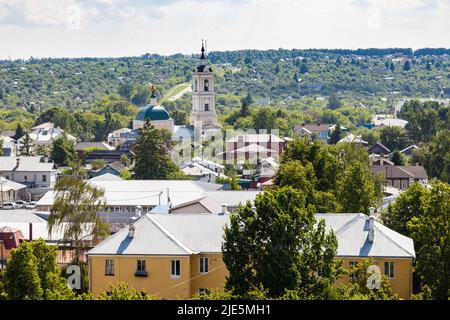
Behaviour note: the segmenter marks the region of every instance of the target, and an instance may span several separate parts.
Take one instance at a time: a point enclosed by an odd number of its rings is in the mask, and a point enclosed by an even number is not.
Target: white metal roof
[[[34,157],[16,157],[0,156],[0,171],[13,171],[21,172],[19,171],[26,172],[48,172],[53,171],[54,163],[50,162],[48,163],[40,162],[42,158],[38,156]],[[17,159],[19,159],[19,164],[17,167]]]
[[[87,254],[98,255],[118,255],[122,254],[139,255],[187,255],[193,253],[221,252],[221,248],[223,241],[223,228],[229,221],[229,215],[178,214],[174,215],[168,214],[147,214],[135,223],[135,231],[133,239],[128,236],[128,226],[122,229],[112,236],[106,239]],[[412,239],[404,236],[388,228],[377,222],[374,223],[375,237],[373,242],[368,241],[368,228],[369,220],[368,216],[361,214],[316,214],[316,219],[324,219],[329,230],[333,230],[338,240],[337,256],[346,257],[376,257],[415,258],[415,253]]]

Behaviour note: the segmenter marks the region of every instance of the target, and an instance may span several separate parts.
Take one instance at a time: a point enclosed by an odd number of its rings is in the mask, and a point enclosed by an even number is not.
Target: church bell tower
[[[210,129],[216,129],[220,128],[216,112],[215,105],[214,82],[214,78],[212,69],[206,62],[205,47],[202,40],[200,63],[193,71],[192,94],[192,110],[190,118],[190,124],[196,126],[202,125],[202,131]]]

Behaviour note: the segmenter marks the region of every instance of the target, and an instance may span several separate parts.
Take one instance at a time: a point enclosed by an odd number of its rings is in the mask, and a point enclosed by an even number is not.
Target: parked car
[[[21,200],[18,200],[14,202],[21,208],[26,208],[27,205],[29,205],[29,203],[25,201]]]
[[[36,205],[36,201],[32,201],[28,203],[25,207],[27,209],[35,209]]]
[[[18,206],[15,202],[4,202],[2,208],[2,209],[6,209],[10,210],[13,209],[17,209],[19,208],[19,204]]]

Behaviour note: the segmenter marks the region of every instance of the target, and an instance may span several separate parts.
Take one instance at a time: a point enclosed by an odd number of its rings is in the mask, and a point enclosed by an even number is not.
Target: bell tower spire
[[[202,38],[202,43],[200,60],[200,64],[195,68],[193,73],[192,94],[192,110],[190,120],[190,124],[195,126],[197,125],[201,125],[203,131],[207,129],[220,128],[218,122],[218,118],[216,113],[215,104],[214,79],[212,68],[207,64],[206,57],[205,42]]]

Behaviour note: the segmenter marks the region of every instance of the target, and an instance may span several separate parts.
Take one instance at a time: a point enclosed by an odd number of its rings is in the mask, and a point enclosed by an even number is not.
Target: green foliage
[[[341,140],[344,136],[345,135],[342,131],[340,124],[336,124],[335,130],[331,133],[330,138],[330,144],[335,144]]]
[[[22,137],[25,133],[25,132],[22,127],[20,123],[18,123],[16,128],[14,137],[13,137],[16,141]]]
[[[425,210],[422,206],[422,201],[430,195],[430,191],[425,187],[418,183],[413,183],[407,190],[403,192],[396,198],[395,202],[389,205],[387,212],[383,214],[383,221],[386,226],[406,236],[411,236],[407,228],[407,224],[413,217],[423,215]]]
[[[87,240],[91,240],[95,242],[109,233],[108,227],[97,214],[104,208],[105,203],[103,199],[104,194],[103,190],[92,185],[87,181],[75,176],[62,176],[56,183],[54,187],[55,195],[54,203],[51,209],[48,221],[48,232],[50,233],[56,229],[63,230],[63,241],[70,241],[75,248],[75,263],[79,263],[78,262],[83,250],[85,249]],[[63,222],[70,221],[70,224]]]
[[[422,165],[423,164],[427,172],[430,177],[435,177],[445,182],[450,183],[450,130],[445,129],[438,132],[435,137],[433,137],[430,143],[426,145],[422,145],[418,155],[419,161]]]
[[[402,157],[401,156],[400,152],[397,149],[392,155],[391,161],[392,160],[395,166],[401,166],[405,165],[405,164]]]
[[[51,159],[58,165],[68,165],[76,159],[75,151],[74,146],[72,142],[68,140],[67,135],[64,135],[54,140],[51,151]]]
[[[274,189],[257,196],[254,209],[248,204],[239,208],[238,214],[232,214],[229,226],[225,227],[224,243],[222,248],[224,261],[229,272],[226,283],[226,289],[230,290],[236,295],[245,297],[256,288],[264,287],[266,291],[265,297],[275,298],[283,296],[287,290],[294,291],[305,299],[309,298],[324,299],[324,294],[330,283],[339,277],[342,271],[340,261],[334,259],[337,247],[337,240],[333,233],[325,231],[325,225],[323,221],[316,222],[311,207],[306,207],[305,194],[291,187],[284,187],[279,189]]]
[[[136,149],[135,164],[133,168],[133,174],[134,178],[139,180],[148,179],[152,180],[181,178],[182,174],[180,170],[172,160],[169,153],[171,137],[171,133],[166,130],[154,128],[148,120],[142,129],[136,143]]]
[[[154,300],[155,298],[149,295],[145,292],[139,292],[127,284],[123,282],[118,282],[117,285],[110,284],[108,292],[105,291],[101,292],[97,298],[99,300]]]
[[[355,276],[350,280],[348,284],[338,287],[338,295],[340,300],[398,300],[398,296],[392,293],[389,280],[385,275],[381,274],[380,289],[369,289],[367,283],[369,277],[373,275],[375,271],[369,272],[369,267],[375,264],[373,259],[367,259],[362,261],[361,261],[355,266],[351,268],[347,271]]]
[[[132,180],[133,177],[132,174],[128,168],[123,168],[125,169],[122,169],[120,173],[120,177],[125,180]]]
[[[405,130],[399,127],[395,126],[386,126],[381,129],[380,134],[381,143],[391,150],[400,150],[407,146],[408,140]]]
[[[446,300],[450,298],[450,185],[442,182],[436,182],[432,184],[429,196],[421,198],[421,209],[424,213],[414,216],[407,224],[407,229],[414,240],[416,249],[417,257],[416,269],[419,276],[431,290],[431,294],[434,299],[439,299]]]
[[[105,160],[101,159],[97,159],[93,161],[92,160],[91,167],[94,170],[98,170],[104,168],[106,164]]]
[[[20,157],[21,156],[33,156],[33,141],[27,132],[23,137],[20,142],[20,145],[18,149]]]
[[[42,299],[44,294],[39,276],[38,262],[34,254],[31,244],[24,242],[19,247],[12,251],[4,276],[4,289],[7,295],[8,299],[15,300],[37,300]]]
[[[333,110],[337,109],[341,107],[341,102],[337,96],[337,95],[333,93],[329,98],[328,103],[328,108],[332,110]]]
[[[359,212],[368,213],[370,207],[375,205],[376,201],[381,197],[381,186],[376,178],[370,172],[367,152],[360,145],[349,143],[340,143],[336,145],[325,145],[319,142],[309,142],[304,139],[295,138],[286,148],[280,168],[275,179],[275,186],[292,186],[305,192],[307,204],[315,207],[318,212]]]

